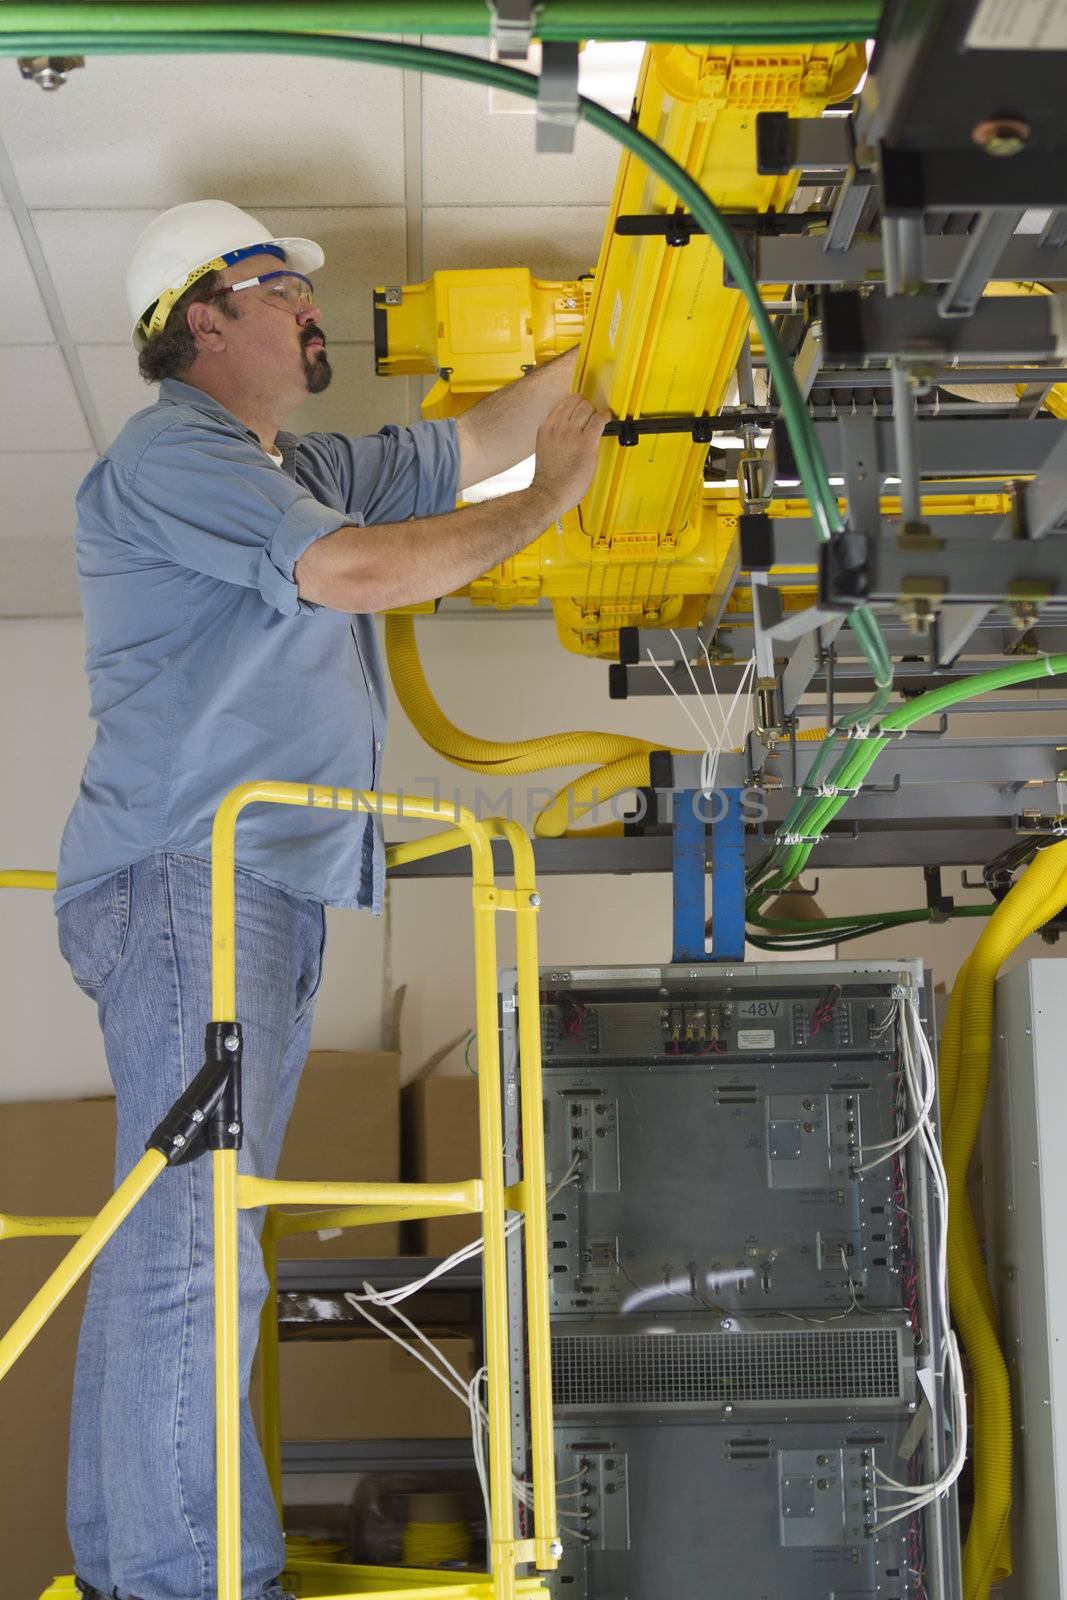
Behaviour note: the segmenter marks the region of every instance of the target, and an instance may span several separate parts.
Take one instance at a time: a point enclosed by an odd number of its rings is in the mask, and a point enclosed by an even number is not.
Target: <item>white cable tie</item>
[[[709,755],[713,754],[711,745],[707,736],[696,720],[678,691],[671,682],[667,674],[656,660],[650,647],[646,651],[651,664],[674,698],[694,729]],[[702,706],[705,703],[701,697]]]
[[[685,666],[695,693],[703,711],[712,739],[717,749],[721,749],[728,730],[724,728],[716,730],[708,705],[698,685],[694,671],[679,634],[673,627],[670,631],[678,649],[680,658]],[[707,748],[710,755],[711,746]]]
[[[781,836],[778,842],[784,845],[789,846],[801,845],[810,843],[812,844],[820,842],[821,836],[813,836],[789,833]]]
[[[861,786],[850,787],[836,785],[827,781],[823,781],[814,786],[803,785],[800,792],[807,794],[812,794],[818,797],[834,797],[838,796],[853,797],[861,792]]]
[[[848,730],[848,737],[857,740],[876,739],[903,739],[909,730],[905,728],[894,728],[882,726],[874,727],[865,723],[857,723],[851,725]]]

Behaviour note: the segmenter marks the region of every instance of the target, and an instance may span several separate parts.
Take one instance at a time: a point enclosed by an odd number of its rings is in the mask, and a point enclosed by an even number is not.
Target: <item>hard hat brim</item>
[[[323,249],[316,242],[303,238],[276,238],[264,242],[275,245],[286,252],[286,264],[301,273],[308,274],[321,268],[325,259]]]

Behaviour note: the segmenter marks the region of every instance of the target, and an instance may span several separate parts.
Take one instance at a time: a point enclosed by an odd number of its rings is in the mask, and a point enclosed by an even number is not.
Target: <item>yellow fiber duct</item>
[[[595,768],[564,786],[535,819],[534,832],[537,837],[565,837],[572,821],[618,794],[650,784],[649,759],[652,753],[696,754],[630,736],[584,731],[547,735],[522,741],[497,742],[480,739],[457,728],[439,707],[428,684],[417,651],[413,617],[391,613],[386,617],[385,642],[390,675],[398,700],[416,731],[434,751],[468,770],[497,775],[521,775],[558,767],[599,763]],[[825,728],[799,730],[797,737],[802,743],[820,741],[826,737]],[[616,836],[622,825],[612,824],[586,830],[587,836]]]
[[[548,735],[516,742],[489,742],[459,730],[444,714],[433,697],[418,656],[412,617],[392,614],[386,618],[385,641],[388,666],[397,697],[417,732],[435,751],[466,769],[499,775],[520,775],[557,767],[596,763],[615,763],[623,758],[671,748],[625,735],[581,731]]]
[[[1067,842],[1043,849],[992,915],[954,986],[942,1041],[940,1079],[944,1153],[949,1190],[948,1262],[952,1308],[974,1372],[975,1394],[974,1461],[975,1506],[964,1554],[964,1600],[985,1600],[993,1583],[1011,1572],[1008,1522],[1012,1490],[1011,1400],[1007,1372],[997,1338],[994,1310],[966,1187],[966,1174],[987,1093],[993,1032],[995,979],[1002,965],[1022,941],[1067,904],[1067,846]]]

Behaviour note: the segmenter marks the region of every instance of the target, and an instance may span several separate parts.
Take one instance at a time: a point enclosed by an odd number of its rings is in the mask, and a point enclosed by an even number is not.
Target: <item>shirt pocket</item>
[[[95,887],[75,897],[60,908],[57,916],[59,948],[78,986],[88,992],[98,990],[115,970],[122,956],[130,923],[131,891],[131,868],[127,866]]]

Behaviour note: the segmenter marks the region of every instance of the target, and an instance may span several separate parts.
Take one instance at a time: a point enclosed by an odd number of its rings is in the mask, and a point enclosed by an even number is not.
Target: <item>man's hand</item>
[[[611,413],[597,411],[582,396],[568,395],[545,418],[536,435],[536,472],[531,487],[453,512],[392,525],[344,526],[314,541],[295,562],[294,575],[301,598],[339,611],[371,612],[436,598],[462,586],[526,546],[585,494],[593,475],[598,445]]]
[[[556,405],[538,429],[536,440],[536,463],[533,489],[543,492],[559,514],[576,506],[588,489],[593,476],[599,443],[605,427],[612,414],[608,411],[598,412],[583,396],[571,394]]]

